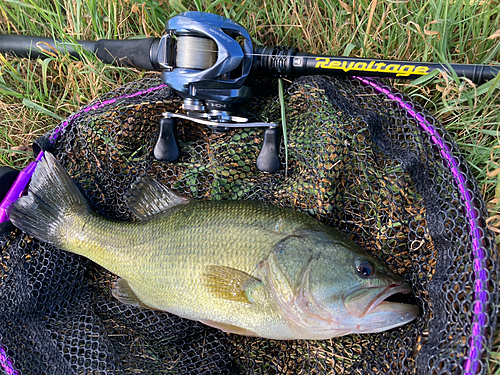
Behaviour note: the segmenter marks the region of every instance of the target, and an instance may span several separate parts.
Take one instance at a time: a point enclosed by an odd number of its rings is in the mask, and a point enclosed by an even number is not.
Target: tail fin
[[[52,154],[45,152],[43,158],[39,161],[29,186],[28,195],[21,197],[9,207],[8,212],[9,218],[15,226],[32,236],[40,240],[60,247],[65,238],[62,229],[70,216],[76,214],[90,211],[89,207],[81,193],[62,166]]]

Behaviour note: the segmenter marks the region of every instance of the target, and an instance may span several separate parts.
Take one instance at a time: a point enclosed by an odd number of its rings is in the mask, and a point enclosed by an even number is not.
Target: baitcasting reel
[[[280,168],[279,154],[280,130],[276,123],[250,122],[245,118],[234,116],[235,106],[250,98],[251,92],[244,84],[251,70],[276,77],[287,77],[318,74],[327,75],[382,77],[410,79],[414,79],[438,69],[448,71],[453,70],[460,76],[464,76],[475,82],[480,82],[494,78],[498,71],[498,67],[480,65],[424,63],[384,60],[359,59],[327,56],[320,56],[297,52],[291,47],[257,47],[253,49],[249,33],[239,24],[227,18],[212,14],[193,11],[182,13],[168,20],[165,27],[166,33],[161,39],[158,45],[157,57],[151,56],[151,63],[162,68],[162,80],[184,99],[183,106],[186,114],[166,113],[160,121],[160,135],[154,150],[156,159],[173,162],[179,157],[180,152],[175,134],[177,118],[193,121],[207,126],[217,131],[225,131],[233,128],[250,127],[265,127],[263,145],[257,160],[257,166],[260,171],[274,173]]]
[[[251,92],[244,84],[251,71],[276,77],[294,77],[308,75],[355,76],[403,79],[416,79],[437,69],[480,83],[495,78],[500,69],[496,66],[469,64],[454,64],[368,59],[318,55],[297,52],[291,47],[253,47],[249,33],[240,24],[221,16],[199,12],[184,12],[166,21],[165,35],[160,40],[156,38],[121,40],[76,41],[81,49],[94,54],[104,63],[162,71],[162,80],[182,97],[185,114],[166,112],[160,122],[159,137],[154,149],[156,159],[173,162],[181,155],[176,134],[177,119],[183,119],[203,124],[217,131],[246,127],[265,127],[262,149],[257,159],[258,170],[273,173],[280,169],[279,153],[280,129],[276,123],[250,122],[245,118],[233,115],[236,106],[250,98]],[[81,51],[72,44],[51,38],[11,35],[0,35],[0,53],[11,53],[20,57],[42,58],[56,51],[78,58],[83,58]],[[0,224],[4,220],[2,216],[10,203],[26,185],[35,167],[29,166],[17,176],[8,193],[0,204]],[[12,174],[0,172],[0,186]]]
[[[258,170],[273,173],[281,166],[278,155],[280,135],[277,123],[249,122],[247,118],[233,115],[235,106],[251,98],[250,89],[243,84],[251,71],[254,58],[250,35],[242,26],[231,20],[217,15],[198,12],[186,12],[169,19],[166,24],[166,33],[159,41],[157,58],[158,64],[162,69],[162,80],[183,98],[183,108],[187,114],[165,112],[160,122],[160,134],[154,150],[154,155],[157,159],[172,162],[176,160],[180,155],[176,134],[176,119],[184,119],[205,125],[220,133],[235,128],[252,127],[264,127],[264,142],[257,160]]]

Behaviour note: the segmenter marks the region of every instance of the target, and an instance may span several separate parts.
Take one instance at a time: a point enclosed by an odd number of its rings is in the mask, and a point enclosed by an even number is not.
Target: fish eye
[[[368,278],[372,276],[375,272],[375,268],[373,264],[370,261],[366,260],[357,260],[356,263],[356,271],[360,277],[364,278]]]

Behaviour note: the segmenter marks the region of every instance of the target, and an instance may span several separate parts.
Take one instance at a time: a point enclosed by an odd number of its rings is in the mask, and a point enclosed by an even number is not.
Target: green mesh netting
[[[147,174],[173,188],[178,194],[198,199],[253,199],[301,210],[344,232],[412,285],[414,293],[406,302],[419,304],[423,315],[408,325],[379,334],[347,336],[323,341],[280,341],[236,336],[167,313],[125,306],[111,296],[110,283],[115,277],[86,259],[65,252],[31,238],[6,224],[0,239],[0,372],[30,375],[79,374],[486,374],[486,358],[495,328],[498,297],[498,263],[493,259],[494,239],[485,224],[486,210],[477,186],[456,146],[442,126],[419,106],[380,82],[364,79],[331,79],[311,77],[295,80],[286,93],[288,149],[288,162],[282,141],[280,154],[283,167],[275,174],[260,173],[255,163],[262,141],[262,130],[240,129],[218,134],[203,126],[180,120],[178,134],[183,155],[176,163],[159,162],[152,157],[162,111],[180,111],[180,99],[157,79],[148,79],[114,90],[66,120],[47,137],[54,140],[53,152],[74,179],[90,203],[102,215],[122,220],[133,220],[122,196],[139,174]],[[280,112],[277,90],[271,81],[254,82],[255,98],[241,109],[242,114],[262,120],[279,122]]]

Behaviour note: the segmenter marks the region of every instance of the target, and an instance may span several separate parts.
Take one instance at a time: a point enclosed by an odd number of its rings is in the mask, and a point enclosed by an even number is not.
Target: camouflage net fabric
[[[498,266],[493,235],[486,228],[487,213],[477,186],[455,143],[440,124],[420,107],[381,82],[363,78],[338,79],[319,77],[302,77],[288,86],[286,96],[288,145],[281,142],[280,156],[283,166],[276,174],[260,173],[255,164],[262,142],[262,129],[240,129],[218,134],[203,126],[180,120],[178,130],[182,156],[176,163],[159,162],[152,157],[162,111],[181,111],[181,100],[157,78],[149,78],[111,92],[67,119],[46,137],[53,142],[53,151],[92,205],[102,215],[120,220],[135,220],[121,197],[138,175],[146,174],[164,183],[183,196],[199,199],[253,199],[301,210],[344,232],[412,285],[414,293],[405,300],[421,307],[422,316],[408,325],[378,334],[349,336],[321,341],[282,341],[236,336],[167,313],[126,306],[111,297],[110,282],[116,277],[86,259],[35,240],[6,224],[0,237],[0,373],[32,375],[85,374],[487,374],[487,353],[492,343],[498,304]],[[263,120],[280,122],[280,107],[274,80],[254,82],[254,97],[238,114]]]

